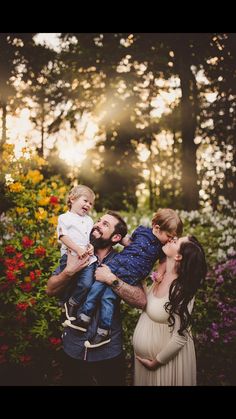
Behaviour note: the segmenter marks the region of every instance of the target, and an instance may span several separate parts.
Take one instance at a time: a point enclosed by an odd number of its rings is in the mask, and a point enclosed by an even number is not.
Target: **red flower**
[[[8,254],[12,254],[13,252],[13,255],[16,251],[15,247],[11,245],[7,245],[5,248],[5,253]]]
[[[40,277],[41,275],[41,270],[35,270],[35,273],[37,277]]]
[[[35,280],[35,274],[32,270],[29,275],[30,275],[30,279],[33,280]]]
[[[57,196],[51,196],[50,198],[50,202],[53,206],[54,205],[58,204],[59,200]]]
[[[7,269],[12,271],[16,269],[17,269],[17,263],[15,259],[7,258],[6,258],[4,263],[7,268]]]
[[[30,283],[23,283],[25,284],[21,284],[20,287],[22,290],[22,291],[26,292],[30,292],[32,289],[32,287]]]
[[[9,271],[7,271],[6,274],[7,280],[12,282],[16,282],[16,278],[13,272]]]
[[[60,344],[61,343],[61,339],[60,338],[50,337],[49,340],[50,341],[52,345],[56,346]]]
[[[16,305],[17,309],[24,311],[26,311],[27,307],[28,309],[29,304],[26,302],[24,303],[19,303]]]
[[[22,355],[19,357],[20,361],[24,364],[28,364],[31,360],[33,358],[29,355]]]
[[[46,249],[44,247],[40,246],[35,249],[34,254],[38,257],[44,257],[46,254]]]
[[[28,236],[24,236],[22,239],[22,244],[25,248],[30,247],[34,244],[34,241],[29,238]]]
[[[23,255],[22,253],[18,252],[17,254],[16,252],[16,257],[17,259],[21,259]]]
[[[19,268],[24,268],[25,266],[25,262],[21,260],[20,262],[19,260],[18,267]]]

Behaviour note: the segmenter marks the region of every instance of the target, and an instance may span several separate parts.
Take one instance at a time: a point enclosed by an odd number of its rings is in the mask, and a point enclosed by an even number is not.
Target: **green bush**
[[[64,211],[64,207],[66,188],[60,179],[56,177],[44,181],[40,168],[46,163],[35,155],[15,161],[10,146],[6,146],[4,152],[4,160],[6,164],[2,167],[5,178],[4,192],[7,199],[11,204],[7,212],[1,215],[0,224],[2,235],[0,254],[0,302],[2,309],[0,315],[0,363],[13,363],[27,365],[41,362],[43,358],[42,354],[48,353],[52,359],[60,346],[59,329],[59,319],[60,311],[55,299],[46,297],[45,287],[49,274],[49,270],[58,263],[59,253],[56,235],[57,213]]]

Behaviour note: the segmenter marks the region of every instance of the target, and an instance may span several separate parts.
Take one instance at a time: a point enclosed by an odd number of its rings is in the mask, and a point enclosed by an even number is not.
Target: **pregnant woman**
[[[134,386],[196,386],[196,360],[194,344],[190,329],[191,321],[191,314],[197,289],[201,286],[205,278],[207,269],[203,248],[196,238],[192,236],[186,236],[168,243],[162,248],[167,257],[166,271],[161,282],[153,284],[147,292],[147,303],[145,311],[141,315],[134,332],[133,341],[135,356]]]

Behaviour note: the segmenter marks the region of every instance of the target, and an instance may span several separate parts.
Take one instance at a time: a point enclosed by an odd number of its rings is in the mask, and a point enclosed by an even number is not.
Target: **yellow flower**
[[[44,166],[48,164],[46,160],[39,156],[35,156],[35,160],[37,164],[41,167],[42,166]]]
[[[22,191],[26,188],[21,184],[22,183],[16,182],[14,183],[13,183],[8,186],[10,191],[12,192],[16,192],[17,193]]]
[[[18,214],[21,215],[19,214],[23,214],[29,211],[28,210],[28,209],[24,207],[16,207],[15,209]]]
[[[56,182],[52,182],[51,185],[52,188],[55,189],[57,188],[57,186]]]
[[[48,243],[51,245],[56,246],[57,244],[57,236],[55,233],[54,236],[53,235],[50,239],[49,237]]]
[[[38,193],[39,193],[40,196],[45,197],[47,194],[47,190],[45,186],[44,188],[40,189]]]
[[[38,201],[38,205],[43,206],[44,206],[48,205],[50,198],[48,197],[41,197]]]
[[[61,208],[60,204],[57,204],[56,206],[55,204],[53,210],[54,214],[59,214],[57,213],[61,212]]]
[[[38,220],[43,220],[47,218],[48,214],[46,210],[45,210],[41,207],[39,207],[37,212],[35,212],[35,218]]]
[[[58,189],[58,194],[60,198],[66,197],[65,196],[67,190],[65,186],[63,186]]]
[[[49,223],[55,226],[57,226],[58,218],[57,216],[53,216],[49,218],[48,221]]]
[[[30,181],[34,184],[38,183],[43,179],[43,175],[41,174],[39,170],[29,170],[26,176],[26,179]]]
[[[27,276],[24,278],[24,282],[31,282],[31,280],[29,276]]]

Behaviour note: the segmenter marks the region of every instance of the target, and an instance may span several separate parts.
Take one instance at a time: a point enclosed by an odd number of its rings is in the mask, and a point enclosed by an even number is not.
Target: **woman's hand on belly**
[[[152,359],[154,360],[143,358],[139,357],[141,356],[135,355],[136,359],[138,359],[138,361],[142,363],[147,369],[152,370],[156,370],[159,366],[163,365],[156,359]]]

